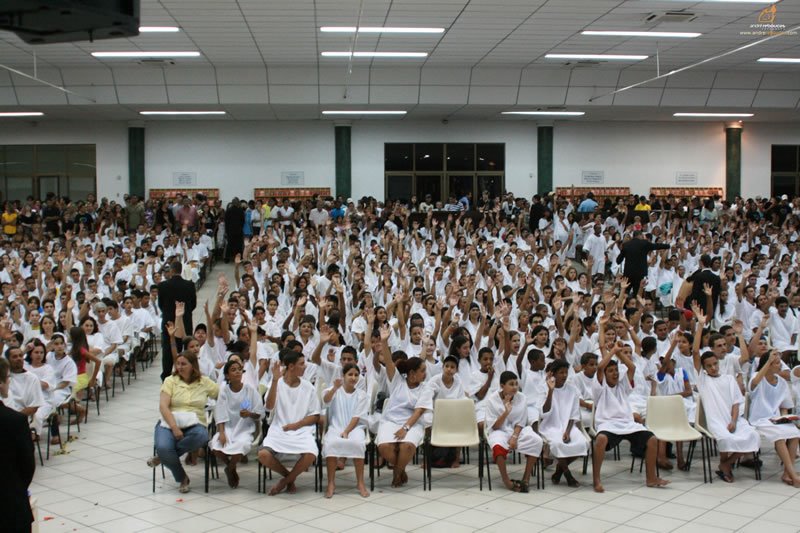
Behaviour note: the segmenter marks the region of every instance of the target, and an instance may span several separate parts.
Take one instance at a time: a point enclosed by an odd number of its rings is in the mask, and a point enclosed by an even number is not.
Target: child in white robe
[[[442,366],[442,373],[435,376],[426,381],[417,405],[425,410],[423,417],[426,427],[432,424],[434,404],[437,399],[463,399],[468,397],[458,373],[460,364],[470,364],[465,360],[461,360],[454,355],[448,355],[444,360]],[[460,448],[457,447],[454,460],[450,467],[455,468],[460,467]]]
[[[325,497],[330,499],[335,491],[335,476],[337,468],[337,460],[344,458],[353,459],[358,491],[363,498],[369,496],[364,479],[364,458],[366,447],[366,421],[368,414],[368,399],[365,391],[356,387],[361,377],[358,367],[354,364],[348,363],[342,369],[343,377],[334,379],[333,386],[323,392],[323,401],[327,409],[328,428],[324,436],[322,453],[327,465],[328,482]]]
[[[216,403],[214,416],[217,427],[217,432],[209,443],[211,450],[225,465],[225,473],[230,488],[236,488],[240,480],[235,466],[247,455],[251,448],[257,422],[264,414],[263,402],[257,390],[251,385],[243,382],[243,365],[236,357],[226,363],[222,370],[228,385],[220,388],[219,396]]]
[[[527,355],[528,369],[523,364],[523,356],[518,356],[516,362],[517,375],[519,376],[520,388],[527,401],[527,419],[531,425],[537,425],[540,419],[541,411],[547,395],[547,385],[545,381],[545,357],[543,352],[538,349],[530,349]]]
[[[567,381],[569,373],[569,363],[563,360],[555,360],[548,365],[547,372],[547,396],[542,409],[542,414],[539,432],[548,442],[551,456],[557,459],[557,464],[555,472],[551,478],[554,484],[559,484],[562,474],[566,479],[569,487],[576,487],[580,485],[569,470],[569,464],[579,457],[585,456],[588,451],[588,441],[577,425],[581,423],[578,391]]]
[[[543,441],[532,429],[527,418],[527,400],[523,394],[518,392],[519,384],[516,374],[510,371],[504,371],[500,376],[500,390],[491,394],[487,400],[485,421],[488,443],[504,484],[510,490],[517,492],[528,492],[528,485],[533,468],[542,451]],[[506,458],[510,450],[516,450],[527,458],[522,480],[511,480],[506,469]]]
[[[581,419],[584,428],[589,428],[592,424],[592,418],[593,402],[592,387],[597,369],[598,359],[597,355],[591,352],[586,352],[581,357],[580,361],[581,367],[581,371],[577,373],[570,379],[570,383],[574,386],[578,393]]]
[[[294,480],[312,465],[318,452],[315,436],[315,428],[319,420],[320,407],[319,400],[313,385],[302,378],[305,368],[305,359],[303,355],[288,349],[282,349],[279,360],[274,363],[272,370],[272,381],[266,402],[266,409],[274,413],[274,417],[258,455],[261,464],[283,476],[270,490],[269,495],[275,495],[286,489],[292,495],[296,490]],[[276,454],[289,454],[301,456],[290,472],[278,459]]]

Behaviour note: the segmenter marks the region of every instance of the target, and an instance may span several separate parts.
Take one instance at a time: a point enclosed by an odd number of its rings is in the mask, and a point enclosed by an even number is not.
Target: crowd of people
[[[152,467],[163,463],[185,493],[190,483],[180,457],[192,463],[208,444],[233,488],[240,484],[237,470],[252,450],[260,463],[280,477],[269,494],[297,491],[296,480],[317,460],[326,462],[328,498],[336,493],[336,472],[352,461],[359,493],[366,498],[365,449],[374,440],[378,454],[375,466],[392,468],[392,487],[408,483],[407,470],[433,421],[436,400],[469,398],[474,402],[476,422],[507,489],[525,493],[539,460],[552,467],[551,482],[580,486],[569,464],[591,454],[594,490],[601,492],[603,455],[625,439],[646,464],[646,485],[659,488],[669,482],[658,474],[689,465],[683,445],[660,442],[647,428],[648,398],[678,395],[692,424],[700,407],[720,452],[716,476],[733,483],[736,464],[758,467],[761,444],[772,446],[783,465],[782,482],[800,488],[800,478],[794,468],[800,432],[789,415],[800,399],[798,254],[800,202],[786,197],[725,202],[718,198],[613,198],[536,196],[530,199],[484,193],[475,202],[469,193],[438,210],[434,201],[321,198],[300,202],[244,202],[236,198],[224,207],[201,196],[145,202],[132,195],[121,204],[51,197],[6,204],[1,221],[5,237],[0,274],[2,313],[0,337],[11,370],[7,406],[27,417],[37,439],[49,423],[54,444],[59,442],[59,408],[67,405],[67,416],[85,417],[84,397],[99,394],[129,365],[138,345],[161,339],[162,379]],[[216,252],[233,264],[233,275],[206,276]],[[438,465],[458,467],[461,451],[444,449],[431,455]],[[214,299],[198,303],[196,289],[206,279],[217,282]],[[506,461],[513,452],[525,457],[521,478],[513,480]],[[200,306],[204,320],[195,325],[191,315]]]

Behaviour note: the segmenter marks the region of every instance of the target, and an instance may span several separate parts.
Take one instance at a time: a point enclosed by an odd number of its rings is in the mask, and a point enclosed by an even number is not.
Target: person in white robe
[[[373,362],[376,372],[380,372],[380,361],[383,361],[389,388],[389,397],[383,407],[383,415],[379,426],[376,440],[381,457],[394,467],[392,486],[397,488],[404,485],[409,481],[405,469],[413,457],[424,436],[423,409],[418,405],[425,381],[427,368],[423,360],[417,357],[406,358],[403,352],[390,353],[387,341],[389,337],[389,326],[385,325],[380,330],[383,349],[380,358],[374,358]],[[399,359],[393,361],[393,355]]]
[[[750,396],[749,422],[753,425],[764,440],[774,444],[775,450],[783,465],[782,482],[800,488],[800,479],[794,467],[800,438],[800,430],[792,423],[783,423],[781,416],[786,414],[792,406],[786,380],[779,375],[781,368],[781,353],[775,349],[768,357],[762,357],[759,362],[757,373],[750,381],[748,385]]]
[[[597,369],[598,359],[597,355],[590,352],[586,352],[581,357],[580,361],[581,367],[581,371],[573,375],[569,381],[578,392],[581,420],[584,428],[589,428],[592,424],[593,400],[593,395],[592,391]]]
[[[6,352],[6,356],[9,362],[11,372],[9,394],[6,402],[7,406],[29,417],[34,417],[35,413],[45,405],[42,389],[39,378],[31,372],[25,370],[23,351],[18,347],[9,347]]]
[[[369,496],[364,479],[364,459],[366,447],[366,425],[368,414],[368,399],[365,390],[357,388],[361,376],[358,367],[351,362],[342,367],[342,377],[333,379],[333,386],[323,392],[323,402],[327,409],[327,428],[323,440],[322,454],[326,461],[328,480],[325,496],[330,499],[335,491],[335,479],[338,459],[349,458],[353,460],[358,491],[363,498]]]
[[[569,465],[579,457],[585,456],[588,451],[588,443],[584,434],[580,429],[581,417],[579,403],[579,393],[575,387],[568,383],[569,369],[569,363],[563,360],[555,360],[547,366],[547,396],[542,409],[541,422],[539,426],[539,432],[542,436],[547,441],[551,457],[557,458],[557,464],[555,472],[551,478],[554,484],[559,484],[562,474],[570,487],[576,487],[580,485],[569,470]]]
[[[314,385],[302,378],[305,371],[305,359],[303,355],[288,349],[282,349],[279,360],[272,365],[272,382],[266,400],[266,409],[274,415],[273,419],[258,455],[260,463],[283,477],[270,489],[269,494],[276,495],[285,489],[291,494],[296,492],[295,481],[300,474],[308,470],[317,456],[318,448],[315,438],[315,430],[319,420],[320,408],[319,401]],[[278,454],[301,455],[290,471],[279,460]]]
[[[595,426],[597,433],[593,457],[593,483],[595,492],[605,492],[600,479],[600,472],[606,451],[615,448],[621,440],[628,440],[634,446],[640,449],[645,449],[646,483],[648,487],[663,487],[670,482],[657,477],[656,466],[658,446],[656,437],[641,424],[634,421],[633,412],[628,397],[633,390],[636,366],[630,359],[632,351],[629,346],[620,341],[611,349],[607,349],[605,334],[610,315],[605,315],[600,322],[600,345],[602,356],[596,375],[597,379],[593,386],[595,410]],[[617,356],[626,369],[626,375],[620,376],[619,363],[611,358]]]
[[[225,465],[225,472],[228,484],[232,488],[236,488],[240,482],[236,469],[237,465],[250,451],[257,428],[256,424],[265,412],[263,402],[258,392],[252,385],[243,381],[243,365],[235,358],[227,362],[223,370],[227,384],[220,389],[214,412],[214,417],[217,427],[217,432],[209,443],[211,450]]]
[[[734,481],[732,467],[743,455],[759,451],[759,435],[744,417],[744,398],[734,377],[721,373],[717,356],[712,352],[707,352],[695,359],[699,376],[698,381],[699,394],[705,416],[705,427],[715,437],[720,454],[720,461],[716,474],[724,481],[729,483]]]
[[[492,452],[493,459],[497,466],[504,484],[508,489],[517,492],[527,492],[530,478],[534,467],[541,454],[543,446],[543,439],[534,432],[527,417],[528,402],[524,395],[519,392],[519,381],[515,372],[505,371],[500,374],[500,390],[491,394],[487,400],[485,424],[488,444]],[[509,452],[515,450],[527,458],[522,480],[511,480],[506,467],[506,459]]]
[[[25,364],[25,370],[38,378],[43,402],[31,419],[31,425],[38,435],[42,434],[45,422],[55,409],[53,390],[56,384],[56,378],[52,367],[46,363],[45,346],[38,339],[29,345],[28,355]]]

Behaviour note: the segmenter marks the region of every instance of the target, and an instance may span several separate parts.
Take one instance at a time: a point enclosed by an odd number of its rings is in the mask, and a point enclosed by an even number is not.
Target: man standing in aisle
[[[625,263],[623,274],[628,279],[632,293],[636,294],[639,290],[640,285],[642,280],[646,278],[648,270],[647,256],[650,251],[657,250],[670,249],[670,245],[666,243],[652,243],[642,238],[642,232],[638,230],[633,232],[633,238],[622,245],[622,249],[616,260],[617,264],[621,264],[624,259]]]
[[[161,377],[162,381],[173,373],[173,363],[169,336],[166,329],[167,324],[175,321],[176,302],[183,302],[185,306],[183,319],[185,332],[193,332],[192,314],[196,306],[196,290],[193,282],[181,278],[183,267],[181,261],[175,261],[170,266],[171,277],[158,285],[158,305],[161,311],[162,353],[162,372]],[[178,353],[182,350],[182,339],[175,338]]]
[[[226,210],[224,215],[225,229],[227,244],[225,251],[225,262],[227,263],[238,254],[243,253],[244,243],[244,233],[245,214],[240,201],[237,197],[234,197]]]

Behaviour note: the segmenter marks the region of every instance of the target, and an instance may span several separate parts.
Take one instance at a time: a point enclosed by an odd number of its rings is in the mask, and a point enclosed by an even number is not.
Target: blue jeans
[[[187,453],[204,447],[208,441],[208,432],[207,428],[199,424],[181,430],[184,435],[182,439],[177,440],[170,429],[163,428],[160,423],[156,423],[154,438],[156,453],[165,467],[170,470],[176,482],[181,483],[186,476],[179,457]]]

